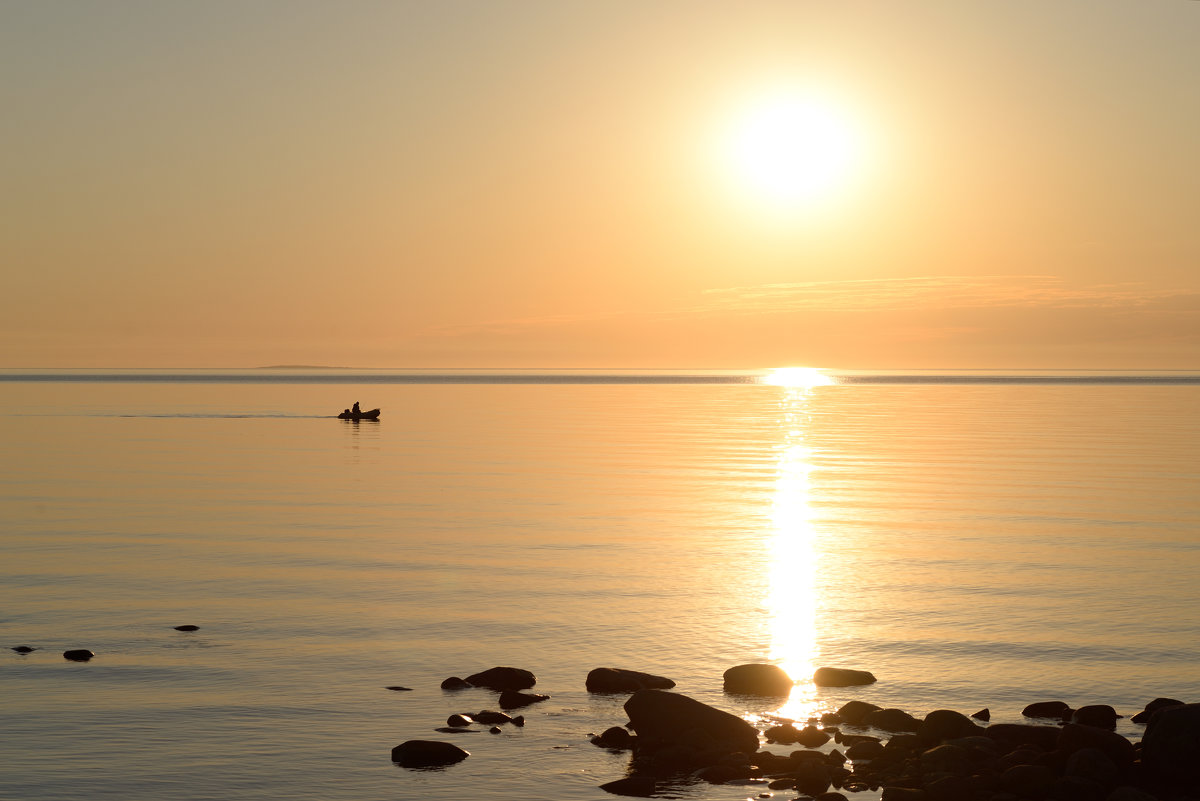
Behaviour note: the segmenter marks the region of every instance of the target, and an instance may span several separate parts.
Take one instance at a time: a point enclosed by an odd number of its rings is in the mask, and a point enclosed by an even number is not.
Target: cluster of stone
[[[781,719],[761,733],[769,746],[803,745],[786,755],[759,748],[759,730],[743,719],[682,695],[651,689],[636,690],[624,705],[630,723],[609,729],[592,741],[602,747],[632,751],[629,776],[600,786],[609,793],[632,796],[654,796],[682,781],[761,782],[772,790],[794,790],[803,798],[830,801],[847,798],[843,793],[880,791],[882,801],[1200,801],[1200,704],[1184,704],[1172,699],[1156,699],[1131,719],[1147,726],[1142,742],[1136,744],[1113,731],[1119,716],[1111,706],[1097,705],[1072,709],[1059,702],[1034,703],[1024,710],[1026,717],[1054,720],[1054,726],[1043,723],[979,725],[990,717],[987,709],[970,716],[951,710],[937,710],[920,719],[904,711],[856,701],[802,725]],[[763,695],[781,694],[783,684],[766,666],[741,666],[726,673],[726,691],[746,693],[750,688]],[[816,750],[833,740],[836,746],[828,752]],[[756,685],[742,683],[748,676],[761,681]]]
[[[470,675],[465,679],[450,676],[441,683],[441,689],[453,691],[474,687],[485,688],[499,693],[499,704],[502,709],[515,709],[545,700],[551,696],[521,692],[536,685],[536,676],[528,670],[500,666]],[[451,743],[427,740],[409,740],[394,747],[391,752],[392,761],[409,768],[437,768],[461,761],[469,757],[469,752]],[[476,730],[471,727],[475,724],[485,725],[492,734],[502,734],[501,726],[505,724],[522,727],[526,724],[523,715],[512,716],[502,711],[484,709],[474,713],[456,713],[449,716],[445,725],[434,730],[443,733],[462,733]],[[410,690],[406,687],[391,686],[389,690]]]

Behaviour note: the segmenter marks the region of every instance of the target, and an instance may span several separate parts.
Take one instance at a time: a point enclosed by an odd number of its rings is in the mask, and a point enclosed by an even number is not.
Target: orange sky
[[[0,9],[0,94],[4,99],[0,169],[0,367],[341,365],[367,367],[759,367],[799,363],[833,368],[1008,367],[1197,368],[1200,347],[1200,4],[1189,0],[654,2],[195,2],[7,3]],[[773,197],[749,180],[730,143],[763,97],[807,96],[845,127],[851,170],[801,204]],[[765,144],[750,156],[784,172],[788,156]],[[794,157],[821,160],[820,147],[792,136]]]

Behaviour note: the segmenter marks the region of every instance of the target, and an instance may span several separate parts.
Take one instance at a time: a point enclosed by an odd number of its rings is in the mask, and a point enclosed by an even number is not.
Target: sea
[[[674,679],[676,691],[759,723],[815,716],[857,699],[923,716],[934,709],[989,710],[992,722],[1020,722],[1027,703],[1112,704],[1124,716],[1117,729],[1136,741],[1141,729],[1127,719],[1155,697],[1200,700],[1200,372],[724,370],[426,371],[278,368],[249,370],[0,370],[0,799],[219,799],[591,801],[613,798],[598,786],[627,775],[630,755],[593,746],[590,737],[625,722],[624,696],[588,694],[584,678],[597,666],[646,671]],[[527,668],[548,699],[524,709],[525,725],[443,734],[448,715],[499,708],[488,689],[441,690],[441,681],[496,666]],[[797,682],[790,699],[757,699],[723,693],[723,671],[746,662],[780,664]],[[447,740],[471,752],[463,763],[419,771],[392,763],[391,748],[410,739]],[[662,787],[663,797],[730,801],[761,796],[763,785],[711,785],[681,775]],[[858,688],[815,688],[810,677],[819,666],[867,669],[878,681]],[[343,421],[335,416],[354,402],[382,410],[379,421]],[[94,651],[86,663],[63,659],[68,648]],[[846,795],[878,800],[879,790]]]

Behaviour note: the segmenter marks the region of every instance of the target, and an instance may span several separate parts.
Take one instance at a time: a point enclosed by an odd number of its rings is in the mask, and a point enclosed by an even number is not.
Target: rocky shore
[[[757,795],[802,801],[848,801],[851,797],[901,801],[1200,801],[1200,705],[1167,698],[1154,699],[1129,719],[1143,730],[1139,740],[1116,733],[1119,711],[1105,704],[1072,708],[1060,701],[1032,699],[1022,712],[1028,722],[990,724],[988,709],[969,714],[941,708],[919,718],[901,710],[853,700],[834,711],[806,721],[771,717],[759,725],[674,691],[669,678],[625,669],[596,668],[585,679],[588,692],[629,695],[623,706],[627,719],[590,738],[595,746],[630,755],[626,773],[599,787],[616,795],[645,797],[676,796],[681,785],[703,782]],[[441,684],[446,691],[483,686],[500,694],[503,708],[536,704],[550,696],[522,693],[537,682],[532,672],[514,668],[496,668],[461,679],[452,677]],[[726,672],[724,690],[730,694],[785,699],[794,682],[772,665],[738,665]],[[392,760],[405,767],[445,766],[468,758],[468,751],[439,741],[410,740],[393,748]],[[453,715],[441,732],[481,722],[499,734],[498,724],[524,725],[526,720],[487,710]],[[822,667],[813,678],[818,685],[845,687],[875,682],[871,673]]]

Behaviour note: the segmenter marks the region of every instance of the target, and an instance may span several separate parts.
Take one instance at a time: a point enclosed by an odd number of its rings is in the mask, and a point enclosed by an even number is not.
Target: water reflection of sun
[[[803,719],[816,713],[816,693],[811,681],[816,655],[817,561],[816,534],[810,502],[810,475],[813,469],[813,453],[806,441],[808,405],[812,389],[823,376],[814,372],[787,376],[779,403],[782,436],[776,463],[776,475],[771,512],[772,532],[767,607],[771,616],[771,656],[797,683],[788,701],[777,713],[790,718]]]

